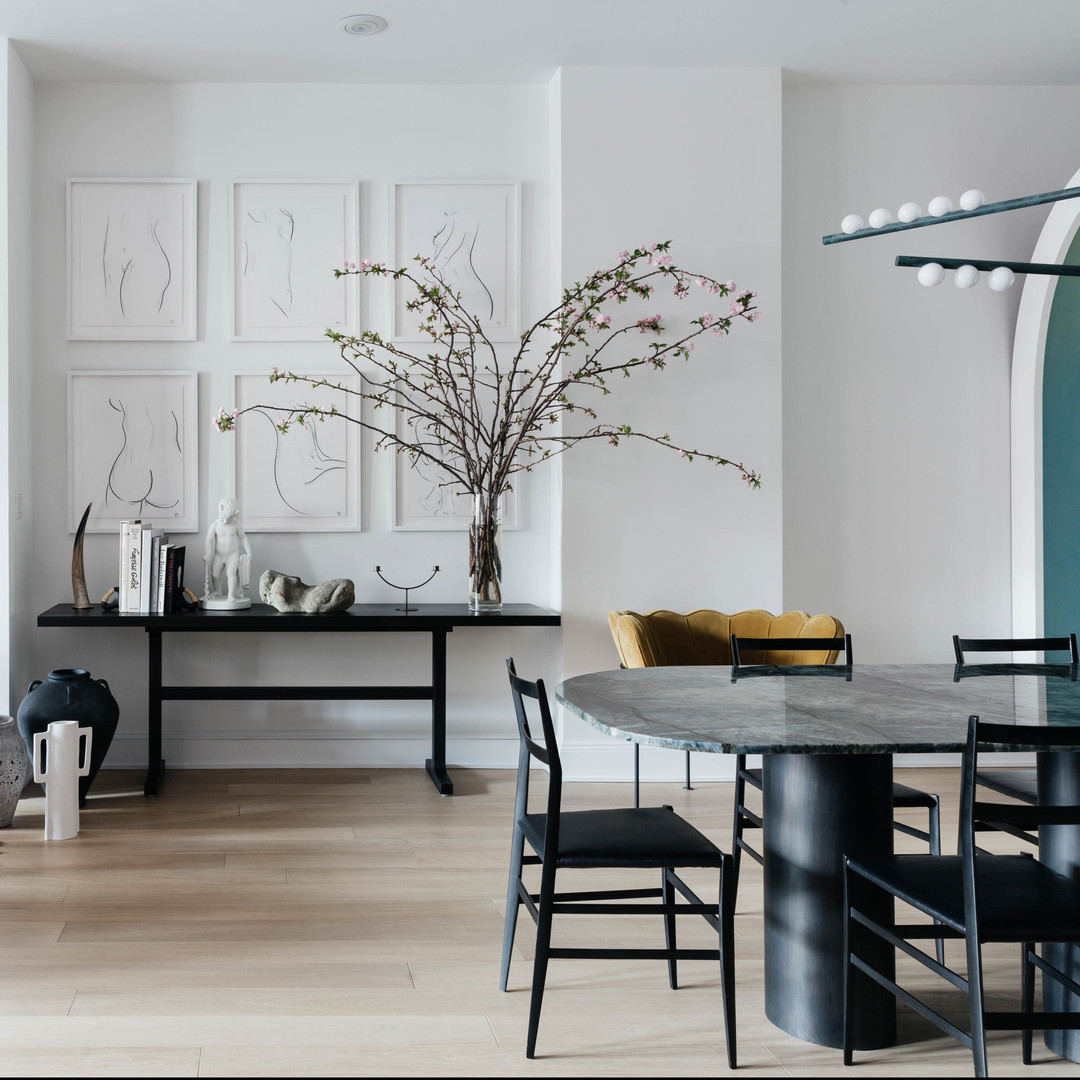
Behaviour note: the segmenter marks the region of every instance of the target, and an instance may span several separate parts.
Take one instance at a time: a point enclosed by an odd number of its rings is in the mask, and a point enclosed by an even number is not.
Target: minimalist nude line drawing
[[[196,331],[195,293],[196,255],[196,183],[188,180],[68,180],[68,337],[72,340],[194,340]]]
[[[236,428],[236,488],[249,532],[282,531],[334,531],[359,527],[359,429],[346,419],[356,413],[355,390],[359,389],[359,376],[330,376],[330,385],[300,387],[281,381],[271,383],[265,374],[236,374],[234,399],[238,407],[252,409]],[[291,410],[302,410],[309,405],[341,414],[321,422],[310,415],[303,423],[289,418]],[[279,430],[286,423],[288,431]]]
[[[243,243],[244,259],[242,273],[244,278],[252,282],[250,301],[256,304],[260,302],[260,294],[287,319],[291,317],[294,302],[293,275],[294,250],[293,245],[296,229],[295,214],[283,207],[274,210],[247,211]]]
[[[146,297],[154,315],[159,315],[164,307],[167,294],[173,280],[172,263],[159,233],[160,218],[156,215],[146,215],[145,231],[150,247],[139,255],[132,249],[127,213],[120,213],[116,227],[120,240],[114,240],[113,214],[106,214],[102,247],[102,265],[103,297],[107,303],[111,301],[114,291],[121,320],[128,321],[132,289],[145,289]],[[145,318],[145,312],[132,311],[131,319],[140,324]],[[114,287],[114,271],[109,263],[115,258],[119,280]],[[146,281],[135,281],[140,274],[148,277]]]
[[[414,462],[407,453],[392,452],[392,468],[394,529],[410,531],[430,530],[435,531],[468,529],[472,516],[472,497],[447,483],[449,475],[433,462],[421,459]],[[518,529],[518,494],[515,489],[505,493],[502,500],[502,526],[507,529]],[[440,446],[434,440],[425,447],[433,453],[440,453]],[[406,423],[397,416],[397,430],[405,432]],[[416,439],[416,425],[407,425],[411,428],[409,438]],[[444,460],[453,460],[444,454]]]
[[[78,507],[91,499],[95,505],[87,528],[91,531],[112,531],[122,519],[143,517],[177,532],[197,529],[197,446],[194,411],[198,377],[192,373],[76,373],[69,375],[70,498],[73,521]]]
[[[282,502],[290,511],[303,516],[325,516],[328,508],[336,517],[344,514],[343,499],[339,500],[334,492],[329,493],[321,515],[312,511],[322,501],[323,491],[318,492],[318,501],[310,500],[308,509],[304,507],[302,495],[309,495],[314,487],[325,489],[329,486],[326,482],[335,472],[345,473],[346,460],[332,457],[323,450],[316,424],[310,423],[292,428],[284,435],[278,428],[278,420],[265,411],[258,410],[252,415],[261,416],[270,424],[275,442],[272,470],[273,486]],[[297,458],[303,459],[299,472]],[[298,451],[294,456],[289,451]]]
[[[424,258],[430,279],[446,286],[452,293],[460,295],[464,308],[477,317],[486,335],[493,341],[514,340],[518,319],[519,185],[513,182],[478,182],[444,183],[421,181],[397,183],[394,187],[394,267],[408,266],[417,255]],[[401,281],[395,287],[394,337],[399,340],[423,340],[416,315],[406,307],[410,297]]]
[[[105,490],[105,505],[110,506],[120,503],[125,511],[141,515],[151,509],[173,509],[180,504],[180,495],[175,486],[179,474],[167,459],[173,455],[182,466],[183,451],[180,441],[179,421],[175,411],[168,410],[167,427],[159,433],[149,406],[138,408],[132,413],[121,399],[109,398],[108,405],[119,417],[121,446],[109,470]],[[165,483],[170,483],[174,490],[162,490]]]
[[[474,257],[480,233],[480,224],[476,214],[457,207],[443,212],[444,222],[431,239],[434,253],[433,266],[444,283],[461,296],[467,310],[488,320],[494,318],[495,306],[494,297],[476,268]]]
[[[333,270],[357,259],[358,183],[341,181],[246,181],[233,181],[231,206],[233,235],[232,258],[233,334],[234,340],[325,340],[326,329],[352,331],[356,322],[356,281],[346,278],[336,279]],[[251,508],[245,504],[245,518],[250,520]]]

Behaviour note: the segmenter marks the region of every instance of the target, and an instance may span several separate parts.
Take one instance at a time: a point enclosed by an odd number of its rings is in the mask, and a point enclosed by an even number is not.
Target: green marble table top
[[[795,667],[741,668],[735,678],[731,667],[678,667],[623,669],[584,674],[567,679],[557,687],[556,697],[570,712],[615,738],[668,748],[723,753],[886,754],[905,752],[957,752],[963,748],[969,715],[976,714],[986,721],[1023,725],[1080,725],[1080,685],[1075,668],[1068,665],[1018,665],[855,665],[852,669]],[[1019,736],[1014,749],[1029,749]]]

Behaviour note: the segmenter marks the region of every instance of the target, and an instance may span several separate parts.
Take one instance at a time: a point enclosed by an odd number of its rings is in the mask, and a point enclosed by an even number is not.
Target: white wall
[[[952,633],[1008,635],[1010,631],[1010,356],[1020,291],[958,290],[948,281],[934,290],[917,285],[914,271],[893,267],[896,254],[1028,260],[1049,208],[1034,208],[825,247],[819,238],[837,231],[844,214],[900,205],[978,187],[993,201],[1061,188],[1080,165],[1076,136],[1080,121],[1080,87],[816,87],[791,85],[784,91],[784,606],[838,614],[854,636],[857,662],[948,661]]]
[[[0,384],[3,388],[7,435],[0,443],[0,477],[8,478],[0,500],[0,563],[6,570],[0,577],[0,608],[9,611],[0,638],[0,712],[13,713],[29,680],[32,667],[29,636],[26,630],[33,613],[30,587],[31,567],[31,534],[28,510],[33,486],[28,447],[32,426],[30,384],[31,380],[32,330],[31,312],[33,249],[31,226],[34,98],[32,81],[11,43],[2,41],[0,51],[0,82],[5,100],[0,112],[4,164],[0,171],[0,188],[5,211],[0,217],[0,251],[6,251],[6,258],[0,262],[0,308],[5,314],[5,331],[0,337]]]
[[[580,68],[562,68],[555,100],[560,112],[561,279],[571,282],[612,263],[618,250],[669,239],[678,265],[756,290],[763,317],[756,325],[738,324],[726,340],[702,336],[690,361],[615,382],[601,417],[743,462],[764,474],[763,490],[749,492],[734,470],[683,461],[646,443],[581,444],[563,458],[563,602],[566,675],[619,666],[605,617],[608,609],[774,608],[781,602],[780,251],[781,86],[779,70]],[[564,756],[573,775],[630,777],[630,749],[611,754],[611,740],[567,716]],[[660,294],[649,308],[682,321],[717,307],[716,298],[700,292],[681,302]],[[682,755],[660,751],[643,758],[645,776],[680,775]],[[730,763],[697,754],[694,773],[703,776],[726,772]]]
[[[219,405],[231,403],[233,372],[341,365],[332,343],[230,343],[228,321],[228,200],[230,179],[354,178],[361,181],[361,250],[364,258],[390,259],[390,183],[400,179],[520,179],[523,184],[523,309],[527,316],[550,298],[547,92],[544,87],[125,84],[53,85],[37,87],[35,247],[46,255],[35,266],[34,431],[34,560],[32,590],[34,612],[67,599],[71,537],[66,519],[65,375],[72,370],[192,370],[200,373],[200,533],[185,536],[198,578],[201,536],[228,484],[232,439],[212,431],[209,420]],[[64,308],[65,178],[70,177],[196,177],[199,182],[199,331],[196,343],[66,342]],[[166,709],[166,759],[173,765],[417,765],[426,757],[429,717],[422,703],[259,703],[241,705],[172,703]],[[387,455],[373,459],[365,438],[361,532],[350,534],[253,534],[253,580],[270,567],[313,581],[352,576],[360,602],[401,601],[372,571],[377,562],[392,579],[422,579],[436,562],[444,571],[414,599],[431,602],[466,601],[466,534],[391,531]],[[425,682],[429,640],[426,635],[350,635],[340,638],[182,636],[166,642],[167,679],[172,682]],[[517,751],[501,660],[513,651],[524,670],[556,674],[558,632],[549,630],[485,631],[468,629],[450,635],[449,760],[456,764],[512,764]],[[109,764],[134,766],[144,761],[146,636],[140,631],[34,630],[34,665],[38,678],[56,667],[81,666],[108,680],[121,705],[121,726]],[[505,534],[506,593],[512,600],[549,606],[556,595],[552,522],[557,520],[552,471],[535,477],[525,491],[526,529]],[[93,600],[115,582],[116,542],[110,536],[87,537],[87,575]],[[388,332],[391,293],[384,283],[364,283],[363,324]]]

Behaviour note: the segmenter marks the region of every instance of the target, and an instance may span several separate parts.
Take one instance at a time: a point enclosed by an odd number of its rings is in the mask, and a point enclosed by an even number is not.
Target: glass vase
[[[469,605],[471,610],[479,612],[500,610],[502,605],[501,579],[502,573],[501,550],[501,499],[488,493],[474,493],[469,538]]]

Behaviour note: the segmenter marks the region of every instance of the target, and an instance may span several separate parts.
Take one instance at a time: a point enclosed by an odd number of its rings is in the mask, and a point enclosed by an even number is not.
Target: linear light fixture
[[[876,227],[863,228],[822,236],[822,244],[827,245],[895,232],[935,225],[946,222],[983,216],[1080,197],[1080,186],[981,205],[973,209],[962,209],[938,214],[920,215],[913,220],[889,222]]]

